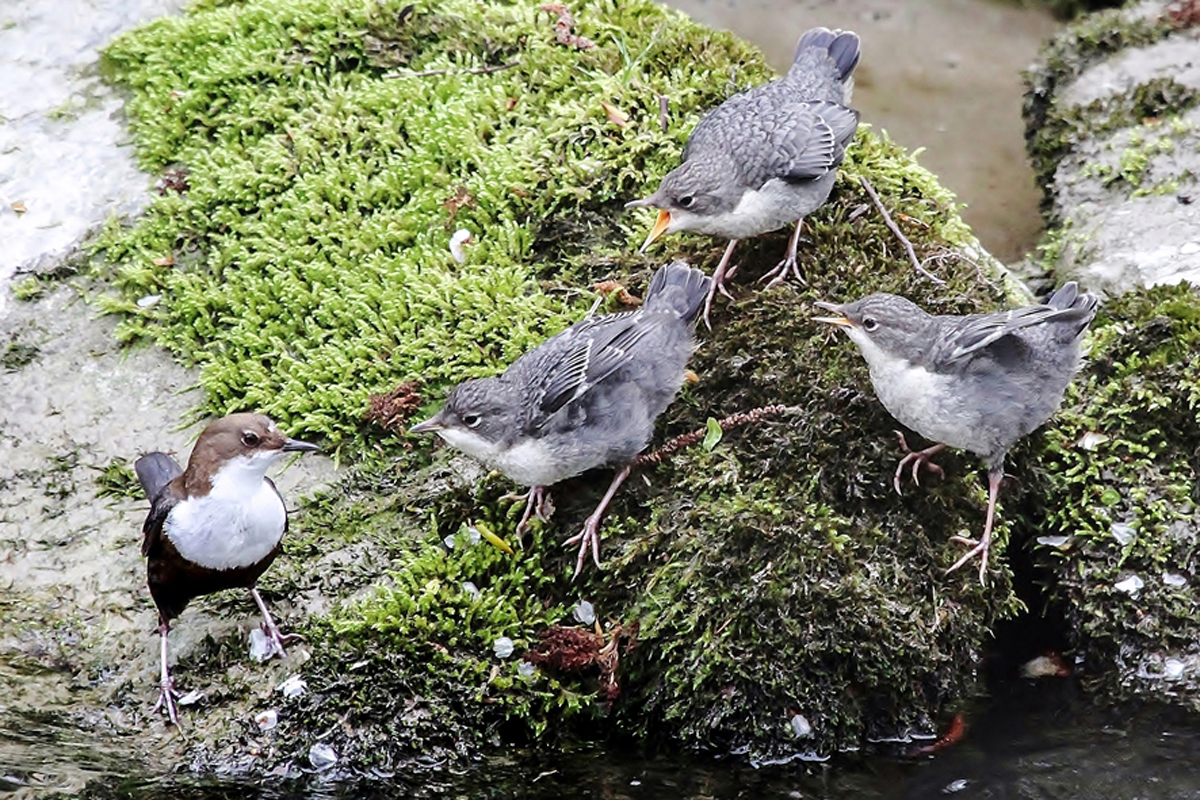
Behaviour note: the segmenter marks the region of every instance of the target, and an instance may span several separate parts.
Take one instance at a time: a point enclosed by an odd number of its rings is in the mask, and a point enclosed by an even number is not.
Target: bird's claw
[[[157,712],[161,709],[165,709],[170,723],[178,727],[179,723],[175,702],[175,698],[180,694],[174,689],[172,681],[169,679],[160,685],[160,691],[158,699],[151,712]]]
[[[516,533],[518,537],[522,536],[529,526],[530,519],[534,516],[543,523],[548,522],[555,509],[548,493],[543,486],[533,486],[527,493],[505,495],[501,500],[516,501],[525,501],[526,505],[521,519],[517,526]]]
[[[800,284],[807,285],[807,283],[799,269],[798,261],[794,256],[789,256],[778,263],[776,267],[765,274],[760,278],[760,282],[769,278],[771,279],[763,289],[768,290],[784,282],[788,276],[789,272],[797,279]]]
[[[576,579],[580,573],[586,560],[590,545],[591,554],[598,569],[602,566],[599,556],[599,518],[589,517],[580,533],[566,540],[565,544],[570,545],[578,542],[580,546],[574,572],[572,576],[572,582]]]
[[[894,475],[893,485],[897,494],[902,494],[901,487],[901,479],[905,468],[911,461],[911,472],[914,483],[920,487],[919,470],[923,467],[940,477],[944,477],[944,470],[937,464],[931,461],[932,456],[944,449],[945,445],[938,444],[920,451],[913,451],[907,443],[904,434],[900,431],[894,431],[898,438],[901,449],[905,454],[897,466]]]
[[[971,548],[951,566],[945,570],[945,574],[949,574],[957,570],[977,555],[980,556],[979,577],[981,585],[986,585],[986,578],[990,541],[988,537],[978,540],[962,536],[953,536],[950,540]]]

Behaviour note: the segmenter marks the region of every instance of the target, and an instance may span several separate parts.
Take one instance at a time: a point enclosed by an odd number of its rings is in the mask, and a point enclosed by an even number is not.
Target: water
[[[128,800],[259,798],[266,800],[340,798],[449,797],[542,800],[564,797],[605,800],[730,800],[734,798],[832,800],[902,800],[1008,798],[1027,800],[1200,800],[1200,723],[1173,711],[1103,711],[1086,704],[1071,680],[1010,683],[993,700],[967,712],[967,737],[934,757],[906,758],[893,753],[848,754],[824,765],[789,765],[756,769],[742,762],[694,758],[640,758],[597,748],[559,756],[527,755],[492,760],[464,773],[442,772],[404,775],[352,785],[322,783],[319,779],[288,785],[255,786],[240,782],[191,782],[176,777],[142,779],[97,736],[86,746],[80,731],[29,717],[0,716],[0,797],[32,797],[55,788],[95,799]]]

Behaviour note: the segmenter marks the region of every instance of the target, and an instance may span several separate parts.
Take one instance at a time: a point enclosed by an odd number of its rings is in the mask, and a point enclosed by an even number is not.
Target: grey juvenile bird
[[[661,211],[642,248],[642,252],[662,234],[686,229],[731,239],[714,274],[704,310],[706,325],[716,290],[726,294],[723,281],[735,273],[728,265],[737,241],[796,223],[784,260],[774,269],[771,285],[783,280],[790,269],[801,280],[795,256],[803,218],[825,203],[835,180],[837,168],[857,129],[858,113],[844,106],[849,100],[852,73],[860,58],[859,37],[854,33],[815,28],[800,37],[791,68],[785,77],[735,95],[700,119],[684,148],[681,165],[667,175],[653,195],[627,203],[627,207],[654,206]]]
[[[941,475],[942,470],[929,459],[947,446],[968,450],[983,457],[988,471],[989,497],[984,533],[978,541],[955,536],[955,540],[972,548],[946,571],[955,570],[977,555],[981,556],[980,581],[985,579],[989,547],[1005,455],[1015,442],[1041,425],[1057,410],[1066,388],[1080,365],[1080,340],[1095,315],[1097,297],[1080,293],[1075,282],[1068,282],[1043,305],[1024,307],[1001,313],[960,316],[931,315],[903,297],[878,293],[845,305],[817,303],[839,316],[815,318],[843,328],[867,360],[873,387],[884,406],[899,422],[938,444],[920,451],[910,451],[901,433],[900,443],[905,455],[895,470],[894,487],[899,493],[902,471],[910,464],[915,482],[922,466]]]
[[[184,471],[170,455],[155,451],[137,459],[134,469],[152,507],[143,525],[142,553],[147,559],[148,587],[159,612],[161,670],[160,695],[154,710],[164,707],[171,722],[178,725],[172,682],[168,670],[168,635],[171,623],[195,597],[231,588],[247,588],[263,615],[263,628],[282,656],[285,637],[281,634],[254,584],[279,553],[288,518],[282,498],[265,472],[283,453],[315,451],[317,446],[285,437],[268,417],[255,414],[234,414],[212,422],[199,436]]]
[[[581,542],[574,575],[580,572],[590,545],[594,561],[599,565],[599,523],[609,502],[630,471],[632,461],[649,441],[657,416],[667,407],[684,382],[686,363],[694,348],[693,324],[706,295],[710,279],[680,260],[657,270],[640,310],[588,317],[521,356],[501,376],[465,382],[452,389],[443,408],[435,416],[412,427],[412,433],[435,432],[453,446],[530,489],[519,530],[523,530],[533,513],[545,521],[549,499],[545,487],[600,466],[620,467],[601,502],[586,521],[583,531],[567,543]]]

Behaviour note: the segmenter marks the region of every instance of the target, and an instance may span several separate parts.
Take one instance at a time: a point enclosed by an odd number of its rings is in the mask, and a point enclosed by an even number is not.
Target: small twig
[[[488,74],[519,66],[519,60],[504,64],[482,67],[462,69],[452,69],[430,70],[418,72],[411,72],[388,74],[383,77],[388,78],[421,77],[455,74]]]
[[[664,133],[668,131],[669,125],[669,114],[668,97],[665,95],[658,95],[659,115],[659,120],[661,128]]]
[[[659,464],[675,452],[701,441],[707,434],[707,427],[676,437],[651,453],[639,455],[633,462],[634,467]],[[718,421],[720,428],[725,431],[788,411],[791,407],[780,404],[776,404],[733,414]]]
[[[858,180],[868,194],[883,217],[886,225],[900,241],[904,247],[910,259],[915,270],[939,285],[945,285],[945,281],[937,277],[925,269],[917,257],[911,243],[895,223],[876,192],[865,176],[860,176]]]

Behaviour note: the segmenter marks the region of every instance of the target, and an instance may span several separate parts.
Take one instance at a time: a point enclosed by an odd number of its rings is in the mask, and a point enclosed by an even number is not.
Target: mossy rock
[[[808,283],[759,292],[754,283],[784,252],[787,230],[740,244],[734,304],[720,303],[691,367],[700,375],[660,420],[658,442],[731,413],[782,402],[788,412],[726,434],[716,447],[688,449],[626,484],[603,527],[605,567],[570,582],[573,554],[562,546],[603,492],[608,474],[587,474],[555,488],[556,517],[518,541],[507,482],[425,442],[410,445],[362,421],[368,396],[420,377],[429,409],[459,379],[497,372],[518,354],[586,313],[597,279],[618,278],[638,295],[668,252],[711,270],[725,244],[705,237],[671,237],[654,262],[634,255],[651,215],[622,212],[622,201],[645,194],[676,162],[687,135],[703,110],[770,75],[758,51],[651,3],[595,0],[574,6],[575,33],[596,43],[590,50],[554,43],[557,15],[532,6],[452,0],[409,12],[398,3],[260,0],[234,4],[204,3],[120,38],[106,53],[114,76],[133,90],[129,107],[143,165],[177,176],[141,221],[110,225],[95,245],[111,262],[105,308],[125,314],[121,336],[156,341],[201,367],[208,413],[251,408],[271,414],[297,435],[321,435],[357,466],[352,477],[296,514],[286,554],[263,582],[270,595],[317,597],[329,613],[307,620],[309,694],[282,702],[279,727],[254,738],[256,758],[245,756],[248,711],[280,700],[233,666],[234,650],[216,647],[180,668],[216,686],[209,708],[189,713],[193,765],[300,766],[314,741],[333,744],[344,770],[391,769],[410,759],[466,758],[556,732],[774,757],[830,753],[871,738],[932,729],[941,711],[975,689],[978,654],[996,620],[1019,609],[1002,558],[983,587],[971,571],[942,575],[959,553],[949,538],[981,529],[986,495],[974,457],[949,457],[946,480],[894,494],[895,424],[872,396],[864,364],[849,342],[810,320],[815,299],[849,299],[875,290],[900,292],[938,312],[986,311],[1009,303],[1016,293],[960,220],[953,198],[902,149],[863,127],[828,204],[807,220],[800,261]],[[570,610],[583,598],[595,604],[601,624],[622,623],[616,679],[597,700],[598,673],[521,667],[550,625],[576,626]],[[857,180],[869,179],[943,287],[919,276]],[[460,224],[480,240],[461,266],[445,244]],[[1029,469],[1027,443],[1014,453],[1014,472]],[[666,131],[660,123],[658,94],[670,100]],[[796,738],[796,716],[811,722],[812,735]],[[135,301],[148,293],[162,298],[144,309]],[[1002,512],[997,550],[1010,529]]]
[[[1022,482],[1037,504],[1014,525],[1047,575],[1053,575],[1051,593],[1065,613],[1087,680],[1105,697],[1120,700],[1138,697],[1200,709],[1200,594],[1195,583],[1200,572],[1200,509],[1200,373],[1194,355],[1200,343],[1200,291],[1186,284],[1131,293],[1102,307],[1086,371],[1074,384],[1053,429],[1042,439],[1036,466]]]

